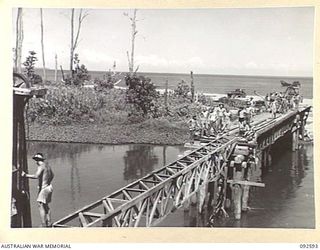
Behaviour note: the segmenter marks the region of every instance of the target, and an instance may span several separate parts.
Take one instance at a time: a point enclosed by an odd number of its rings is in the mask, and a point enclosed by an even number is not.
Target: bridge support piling
[[[262,151],[262,166],[266,171],[267,167],[267,150],[265,149],[263,150]]]
[[[240,184],[234,184],[232,188],[233,190],[233,197],[234,209],[234,213],[235,219],[240,220],[241,218],[241,214],[242,206],[241,208],[242,194],[242,189]]]
[[[267,162],[268,172],[272,172],[272,160],[271,147],[272,147],[271,144],[268,148],[267,153]]]
[[[247,211],[248,209],[249,193],[250,187],[247,185],[242,185],[243,192],[242,197],[242,211]]]
[[[261,179],[263,171],[263,150],[257,150],[256,153],[255,172],[254,170],[255,175],[255,179],[258,181],[261,181]]]
[[[262,161],[263,173],[270,172],[272,171],[272,159],[271,150],[271,146],[270,146],[266,148],[262,151]]]

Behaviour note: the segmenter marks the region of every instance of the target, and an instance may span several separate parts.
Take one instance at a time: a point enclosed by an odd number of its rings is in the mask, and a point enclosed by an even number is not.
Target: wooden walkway
[[[238,137],[238,129],[234,126],[228,135],[224,134],[216,138],[203,138],[201,144],[193,150],[175,161],[152,172],[146,176],[88,205],[53,223],[53,227],[146,227],[155,226],[169,214],[189,202],[190,198],[198,192],[208,193],[208,182],[213,183],[213,204],[216,211],[223,209],[227,186],[237,184],[244,186],[252,185],[259,186],[265,186],[257,180],[249,181],[243,180],[235,180],[229,168],[233,168],[230,162],[234,160],[234,155],[238,155],[243,147],[250,148],[255,158],[259,159],[254,168],[261,172],[265,152],[281,137],[292,133],[293,143],[293,151],[297,147],[296,142],[299,135],[304,133],[303,128],[311,108],[310,106],[305,106],[274,119],[269,119],[264,116],[252,123],[256,133],[254,140],[249,142],[242,138]],[[201,207],[206,201],[206,196],[201,196],[198,201]]]

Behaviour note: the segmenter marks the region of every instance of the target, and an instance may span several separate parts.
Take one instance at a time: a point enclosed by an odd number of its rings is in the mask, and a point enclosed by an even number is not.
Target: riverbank
[[[166,145],[181,145],[188,141],[189,135],[188,128],[182,123],[178,123],[170,125],[158,123],[149,121],[140,124],[122,125],[87,124],[59,125],[43,125],[36,123],[30,124],[29,128],[28,137],[30,141],[41,141],[64,142],[92,143],[105,144],[128,144],[132,143],[143,144]]]

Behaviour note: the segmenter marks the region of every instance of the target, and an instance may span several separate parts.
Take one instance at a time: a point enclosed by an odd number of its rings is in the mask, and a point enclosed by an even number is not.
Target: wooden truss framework
[[[211,180],[223,173],[225,169],[225,164],[233,150],[233,148],[237,139],[230,140],[222,138],[218,141],[214,141],[207,144],[178,159],[174,162],[152,172],[146,176],[109,195],[54,223],[53,227],[68,227],[77,226],[84,227],[113,226],[120,227],[155,226],[174,210],[182,206],[197,191]]]

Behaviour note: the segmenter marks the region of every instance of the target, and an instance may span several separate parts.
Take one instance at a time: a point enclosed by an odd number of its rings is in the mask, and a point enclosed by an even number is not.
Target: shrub
[[[190,90],[190,88],[184,80],[180,81],[182,82],[179,82],[176,88],[175,90],[174,88],[174,95],[177,96],[185,98],[189,98],[188,97]]]
[[[125,77],[125,81],[128,88],[126,92],[126,101],[130,106],[130,115],[141,115],[145,118],[148,114],[152,116],[156,111],[155,101],[159,98],[159,94],[156,90],[156,88],[151,81],[151,79],[140,76],[139,77],[135,74],[133,75],[128,75]]]
[[[68,124],[72,121],[81,121],[81,119],[87,117],[88,119],[93,117],[93,113],[103,107],[105,102],[104,96],[95,94],[95,92],[90,89],[82,89],[66,87],[61,87],[59,88],[48,89],[48,91],[44,98],[34,98],[29,101],[29,112],[28,116],[32,122],[33,121],[37,120],[41,122],[47,122],[52,119],[52,123],[64,124]]]
[[[114,88],[115,83],[119,80],[119,75],[117,74],[112,74],[109,70],[106,75],[104,75],[102,80],[98,78],[97,77],[94,81],[94,86],[95,90],[100,91],[104,91],[109,90],[113,88]]]
[[[74,70],[72,72],[71,76],[68,75],[65,80],[65,84],[68,85],[83,86],[85,81],[89,81],[90,80],[90,76],[88,71],[85,65],[83,63],[80,67],[79,65],[80,61],[79,56],[77,53],[74,56],[74,60],[73,62],[75,66]]]
[[[86,88],[80,88],[72,86],[65,86],[61,86],[52,88],[48,88],[48,93],[42,98],[33,98],[29,101],[28,118],[31,121],[50,124],[70,124],[74,122],[91,122],[113,124],[126,123],[128,120],[128,111],[126,103],[126,94],[124,90],[112,89],[108,92],[99,92]]]

